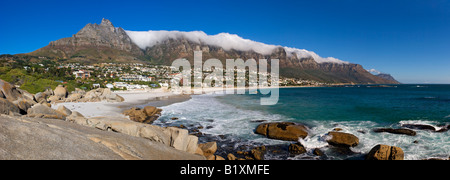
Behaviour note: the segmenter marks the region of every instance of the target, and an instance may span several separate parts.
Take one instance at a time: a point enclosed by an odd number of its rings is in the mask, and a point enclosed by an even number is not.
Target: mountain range
[[[381,84],[398,84],[399,82],[392,78],[385,78],[381,76],[376,76],[367,71],[360,65],[347,62],[334,58],[322,58],[313,52],[301,49],[270,45],[245,39],[238,36],[226,33],[211,36],[199,31],[190,32],[170,31],[150,31],[146,32],[126,31],[119,27],[115,27],[108,19],[103,19],[100,24],[88,24],[73,36],[54,41],[47,46],[30,53],[18,55],[24,57],[43,57],[47,59],[54,59],[60,61],[88,63],[114,62],[119,63],[140,62],[167,65],[171,65],[174,60],[181,58],[186,58],[193,64],[194,50],[203,50],[203,61],[213,57],[224,62],[228,59],[268,59],[269,63],[271,59],[280,59],[280,75],[284,77],[312,80],[329,83]]]

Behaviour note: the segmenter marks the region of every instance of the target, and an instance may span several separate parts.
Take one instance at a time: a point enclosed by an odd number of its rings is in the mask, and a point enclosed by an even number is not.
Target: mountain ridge
[[[204,61],[210,58],[215,58],[224,62],[228,59],[268,59],[269,64],[272,59],[280,59],[280,75],[284,77],[313,80],[321,82],[332,83],[378,84],[397,84],[399,82],[381,78],[371,74],[360,65],[346,62],[333,58],[322,58],[313,52],[298,49],[292,50],[294,48],[275,47],[270,54],[257,52],[253,49],[245,51],[236,50],[237,48],[232,48],[226,49],[216,45],[211,45],[201,41],[197,41],[187,38],[169,37],[163,41],[159,41],[152,46],[143,49],[137,45],[129,35],[129,31],[126,31],[119,27],[114,27],[111,21],[103,18],[101,24],[88,24],[76,34],[70,37],[50,42],[47,46],[25,55],[32,56],[42,56],[57,59],[62,59],[72,62],[94,63],[103,62],[146,62],[167,65],[171,65],[174,60],[181,58],[187,58],[192,64],[194,51],[199,50],[203,52],[203,59]],[[250,40],[242,39],[246,42],[250,41],[251,45],[256,43],[257,47],[265,48],[263,43],[255,42]]]
[[[132,42],[130,38],[123,29],[119,27],[117,29],[108,19],[103,19],[101,24],[88,24],[77,33],[71,37],[65,38],[50,42],[48,46],[42,48],[27,54],[28,55],[42,56],[54,58],[78,60],[84,62],[99,61],[112,61],[113,59],[119,62],[137,61],[139,57],[144,55],[140,48]]]

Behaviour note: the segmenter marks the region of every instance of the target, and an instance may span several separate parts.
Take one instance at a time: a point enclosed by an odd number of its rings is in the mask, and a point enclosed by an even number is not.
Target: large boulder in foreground
[[[359,138],[352,134],[345,133],[341,132],[329,132],[328,135],[327,142],[331,145],[339,147],[349,148],[350,147],[354,147],[358,145],[359,143]]]
[[[19,89],[17,88],[13,85],[5,81],[0,79],[0,98],[4,99],[12,103],[19,108],[21,114],[26,114],[27,110],[32,106],[37,103],[35,100],[34,95],[24,90]]]
[[[65,121],[56,121],[52,119],[46,119],[22,117],[13,117],[0,115],[0,155],[0,160],[117,160],[205,160],[203,156],[196,155],[185,151],[181,151],[164,144],[139,137],[134,137],[126,134],[106,131],[100,131],[94,128],[81,126]]]
[[[380,145],[375,146],[369,153],[366,158],[366,160],[404,160],[404,153],[402,149],[398,147],[385,145],[380,144]]]
[[[91,118],[87,119],[79,115],[78,116],[76,112],[72,112],[72,115],[68,117],[68,121],[85,126],[94,127],[106,131],[112,131],[132,136],[139,137],[152,141],[161,143],[182,151],[188,152],[194,154],[198,151],[198,137],[189,134],[188,130],[171,127],[166,127],[166,128],[130,121],[129,119],[118,117],[99,117]]]
[[[289,122],[278,122],[274,123],[265,123],[258,126],[255,131],[256,134],[260,134],[272,139],[276,139],[288,141],[298,141],[300,137],[301,138],[304,139],[308,134],[307,127],[303,125],[298,124]]]
[[[6,115],[14,114],[19,114],[20,112],[19,108],[11,102],[10,101],[6,99],[0,98],[0,114],[8,114]]]
[[[22,96],[19,90],[13,85],[5,81],[0,79],[0,98],[4,98],[12,102],[17,100],[17,99],[22,97]]]

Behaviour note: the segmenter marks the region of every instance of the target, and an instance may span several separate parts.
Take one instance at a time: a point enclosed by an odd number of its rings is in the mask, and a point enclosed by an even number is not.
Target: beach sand
[[[61,106],[64,106],[72,111],[76,111],[82,114],[87,118],[98,117],[122,117],[126,118],[127,117],[121,113],[125,110],[134,107],[141,107],[149,105],[159,107],[166,106],[174,103],[181,102],[191,99],[189,95],[180,95],[170,92],[159,89],[158,90],[148,91],[134,91],[118,92],[114,92],[114,94],[118,94],[124,98],[124,102],[115,102],[113,103],[104,101],[100,102],[68,102],[56,104],[51,107],[55,109]]]
[[[82,114],[87,118],[98,117],[122,117],[127,118],[121,113],[124,111],[133,107],[138,107],[142,108],[146,106],[151,106],[160,107],[167,106],[172,104],[186,101],[191,99],[191,95],[185,93],[189,91],[184,90],[184,94],[170,91],[162,89],[157,89],[149,91],[119,91],[113,93],[123,97],[125,101],[112,103],[104,101],[100,102],[68,102],[56,104],[51,107],[55,109],[61,106],[64,106],[72,111],[76,111]],[[202,94],[222,94],[226,93],[225,88],[203,88]],[[249,89],[247,88],[235,88],[235,90],[242,89]],[[190,92],[194,95],[194,89]]]

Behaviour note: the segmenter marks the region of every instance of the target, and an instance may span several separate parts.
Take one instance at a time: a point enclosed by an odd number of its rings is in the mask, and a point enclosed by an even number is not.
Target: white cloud
[[[233,50],[231,49],[242,51],[251,51],[251,50],[264,55],[270,55],[277,48],[281,47],[283,46],[270,45],[246,39],[234,34],[225,33],[221,33],[216,35],[208,35],[202,31],[180,32],[182,31],[126,31],[132,41],[142,49],[144,49],[155,46],[156,44],[160,43],[169,39],[186,39],[190,41],[195,43],[204,44],[221,47],[226,51]],[[332,63],[347,64],[349,63],[332,57],[324,58],[311,51],[300,49],[287,47],[283,47],[286,51],[288,56],[297,56],[298,58],[302,58],[313,57],[317,63]]]
[[[371,70],[366,70],[369,72],[375,75],[378,75],[383,73],[375,69],[369,69]]]

